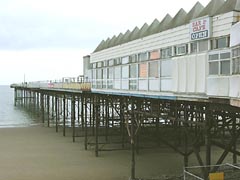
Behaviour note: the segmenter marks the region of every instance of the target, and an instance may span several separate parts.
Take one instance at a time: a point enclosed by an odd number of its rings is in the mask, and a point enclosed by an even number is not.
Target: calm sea
[[[23,108],[14,106],[14,90],[12,89],[8,86],[0,86],[0,128],[11,127],[25,127],[35,125],[40,121],[36,116],[32,115],[28,112],[26,112]]]

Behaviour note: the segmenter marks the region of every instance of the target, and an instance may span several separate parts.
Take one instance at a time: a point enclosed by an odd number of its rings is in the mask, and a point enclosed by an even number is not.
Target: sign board
[[[206,39],[211,37],[211,21],[210,17],[204,17],[206,18],[196,19],[190,22],[189,26],[190,32],[190,40],[193,41],[197,40]]]
[[[240,22],[237,23],[231,27],[230,36],[230,47],[237,46],[235,45],[240,45]]]
[[[209,180],[224,180],[224,172],[219,172],[215,173],[210,173],[209,176]]]

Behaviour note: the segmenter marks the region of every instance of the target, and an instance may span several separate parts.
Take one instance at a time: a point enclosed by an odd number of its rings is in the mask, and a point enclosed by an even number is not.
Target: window
[[[199,43],[199,52],[206,51],[208,50],[208,40],[200,40]]]
[[[191,44],[191,53],[196,53],[198,50],[198,45],[197,41],[193,42]]]
[[[139,57],[139,61],[143,61],[148,60],[148,52],[143,52],[145,53],[141,53],[137,56]]]
[[[126,66],[122,66],[122,79],[130,78],[129,77],[129,66],[127,65],[128,66],[124,65]]]
[[[240,47],[233,49],[232,52],[232,74],[240,74]]]
[[[93,69],[92,71],[93,79],[97,79],[97,74],[96,69]]]
[[[123,57],[122,60],[122,64],[128,64],[129,62],[129,56],[125,56],[127,57]]]
[[[102,79],[103,77],[103,70],[101,69],[97,69],[97,79]]]
[[[172,56],[172,47],[168,47],[168,48],[161,49],[161,58],[163,59],[168,58]]]
[[[211,41],[211,49],[217,49],[229,47],[230,37],[228,36],[223,36],[225,37],[216,38],[212,40]]]
[[[116,58],[115,60],[114,58],[115,64],[116,65],[120,65],[121,63],[121,58]]]
[[[122,67],[118,66],[114,68],[114,78],[116,79],[120,79],[121,77],[121,68]]]
[[[107,79],[113,79],[113,67],[109,68],[107,70]]]
[[[209,58],[209,75],[229,75],[230,73],[230,52],[224,52],[220,53],[210,54],[208,60]]]
[[[187,53],[187,44],[182,44],[184,45],[180,45],[176,46],[176,55],[183,55]]]
[[[93,63],[92,66],[94,68],[98,67],[97,66],[97,63]]]
[[[103,66],[103,62],[97,62],[97,68],[101,68]]]
[[[135,53],[133,56],[132,54],[129,58],[130,62],[133,63],[137,62],[137,55]]]
[[[130,80],[129,83],[129,89],[132,90],[137,90],[137,80]]]
[[[131,64],[130,67],[130,78],[137,78],[138,77],[137,64]]]
[[[112,60],[108,60],[108,64],[109,66],[113,66],[114,64],[114,59],[110,59]]]
[[[103,79],[107,79],[107,69],[105,69],[107,68],[103,69]]]
[[[159,59],[160,57],[160,51],[159,50],[155,50],[151,52],[150,53],[150,60]]]
[[[103,61],[103,65],[104,67],[108,66],[108,61]]]
[[[156,78],[160,77],[159,76],[159,72],[158,61],[153,61],[155,62],[150,62],[149,65],[149,77]]]

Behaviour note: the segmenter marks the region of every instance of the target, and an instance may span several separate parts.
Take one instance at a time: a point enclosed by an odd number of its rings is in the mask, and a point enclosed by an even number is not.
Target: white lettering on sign
[[[189,26],[190,30],[190,37],[191,41],[202,39],[205,39],[210,37],[210,19],[211,18],[207,17],[203,19],[193,20],[192,23],[191,21]]]

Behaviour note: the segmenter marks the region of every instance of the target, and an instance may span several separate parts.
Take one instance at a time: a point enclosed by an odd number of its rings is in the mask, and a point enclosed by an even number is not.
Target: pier
[[[214,172],[218,170],[218,166],[211,167],[210,165],[219,165],[223,163],[227,155],[232,155],[232,163],[235,164],[240,153],[237,147],[240,133],[240,115],[239,107],[231,105],[229,100],[209,99],[198,100],[190,99],[182,99],[165,96],[148,96],[139,94],[113,93],[96,92],[92,91],[86,83],[82,83],[81,88],[77,82],[74,86],[70,83],[59,86],[55,85],[40,87],[25,84],[15,85],[11,85],[15,93],[15,105],[24,107],[27,111],[36,113],[41,119],[43,124],[49,127],[54,127],[56,132],[61,133],[66,137],[66,129],[71,129],[72,142],[75,142],[76,138],[84,138],[84,144],[85,150],[90,150],[94,149],[96,157],[101,156],[101,151],[126,150],[131,150],[131,168],[130,173],[131,179],[136,179],[135,164],[135,155],[145,148],[158,148],[163,145],[171,148],[177,153],[181,155],[185,167],[188,167],[189,156],[195,156],[197,160],[197,164],[201,167],[201,177],[207,178],[209,173]],[[220,148],[223,152],[216,162],[212,162],[213,146]],[[200,155],[203,151],[205,156]]]

